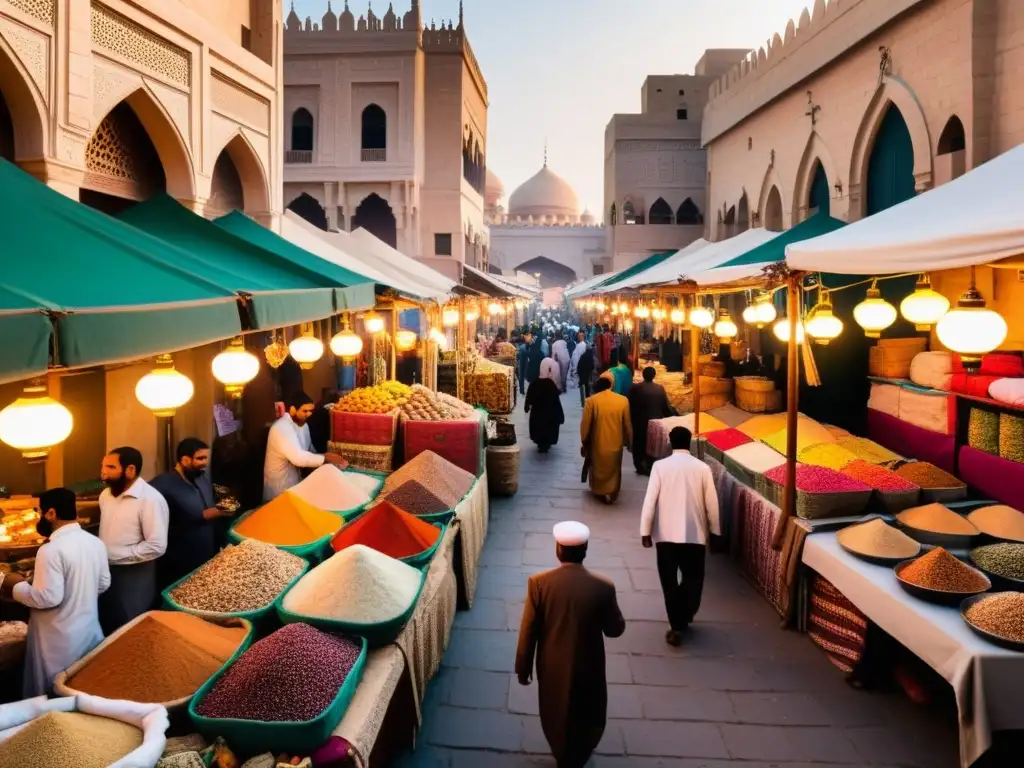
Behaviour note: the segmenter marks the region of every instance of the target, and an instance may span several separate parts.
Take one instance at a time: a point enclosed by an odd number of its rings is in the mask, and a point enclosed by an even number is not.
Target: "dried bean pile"
[[[187,609],[224,613],[236,613],[261,609],[271,604],[283,590],[305,568],[305,560],[266,543],[249,539],[235,546],[227,547],[196,571],[184,582],[170,593],[171,600]]]
[[[0,765],[15,768],[53,768],[57,766],[73,766],[77,768],[106,768],[137,749],[143,743],[143,733],[139,728],[117,720],[76,712],[50,712],[37,718],[0,745]]]
[[[970,555],[975,564],[985,570],[997,575],[1013,579],[1024,579],[1024,544],[1001,543],[977,548],[971,551]]]
[[[386,501],[407,512],[416,515],[436,514],[452,508],[446,502],[438,498],[419,482],[415,480],[409,480],[381,497],[381,501]]]
[[[322,714],[334,700],[360,655],[361,646],[352,640],[322,632],[306,624],[288,624],[253,645],[218,680],[195,709],[199,715],[211,718],[233,718],[265,722],[308,721]]]
[[[842,468],[843,473],[864,483],[881,492],[909,492],[919,490],[918,486],[893,471],[881,466],[860,459],[858,459]]]
[[[416,480],[447,505],[446,509],[453,509],[471,489],[477,478],[473,474],[455,465],[431,451],[424,451],[387,477],[383,492],[387,494],[409,480]]]
[[[859,458],[873,464],[881,464],[893,461],[899,460],[901,457],[875,442],[865,438],[855,437],[837,438],[839,445],[854,454]]]
[[[962,593],[974,593],[985,590],[988,586],[987,580],[982,574],[959,560],[943,548],[939,547],[919,558],[903,569],[900,575],[903,580],[924,588],[939,591]]]
[[[999,457],[1024,464],[1024,417],[1017,416],[1003,412],[1000,416],[999,433]]]
[[[978,509],[968,515],[968,520],[974,524],[980,531],[995,538],[1024,542],[1024,514],[1008,506],[1002,505],[994,505]]]
[[[845,528],[837,533],[837,538],[840,544],[848,549],[861,554],[874,557],[901,558],[910,558],[919,554],[921,545],[905,534],[889,525],[885,521],[876,518],[868,522]]]
[[[912,482],[924,489],[936,489],[959,488],[966,487],[961,480],[928,462],[911,462],[901,466],[895,470],[899,475]]]
[[[805,465],[799,465],[796,469],[796,485],[798,490],[809,493],[841,493],[868,492],[872,489],[863,482],[834,470],[824,467]],[[779,485],[784,485],[786,480],[786,466],[779,466],[766,472],[764,476]]]
[[[704,433],[703,437],[713,446],[723,452],[752,442],[751,438],[742,432],[733,428]]]
[[[937,503],[907,509],[897,515],[897,519],[903,524],[909,527],[928,532],[951,535],[973,536],[978,534],[978,529],[968,519]]]
[[[967,620],[981,629],[1011,641],[1024,642],[1024,594],[1017,592],[1005,592],[987,596],[968,608],[965,614]]]
[[[999,455],[999,413],[977,408],[971,408],[968,424],[968,444],[975,449],[994,455]]]

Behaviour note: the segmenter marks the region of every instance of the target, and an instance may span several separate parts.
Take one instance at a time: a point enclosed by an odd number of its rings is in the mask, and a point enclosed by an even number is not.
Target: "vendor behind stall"
[[[49,693],[55,676],[93,649],[103,638],[98,615],[98,598],[111,584],[106,548],[100,540],[83,530],[78,523],[74,492],[65,488],[46,490],[40,497],[41,518],[37,524],[38,533],[50,539],[37,551],[33,583],[29,583],[17,574],[7,574],[0,586],[0,596],[12,599],[31,609],[26,650],[23,695],[28,698]]]
[[[297,392],[288,396],[285,402],[288,411],[274,423],[269,433],[264,468],[264,501],[270,501],[302,480],[302,469],[315,469],[326,462],[342,466],[346,465],[345,460],[335,455],[314,453],[308,422],[314,411],[314,400],[303,392]]]

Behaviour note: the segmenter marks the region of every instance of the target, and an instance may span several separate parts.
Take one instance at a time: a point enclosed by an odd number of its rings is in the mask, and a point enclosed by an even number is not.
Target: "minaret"
[[[544,158],[543,167],[547,169],[548,163],[548,143],[547,138],[545,138],[544,147]]]
[[[458,25],[458,29],[463,29],[464,23],[464,13],[463,4],[462,0],[460,0],[459,5]]]

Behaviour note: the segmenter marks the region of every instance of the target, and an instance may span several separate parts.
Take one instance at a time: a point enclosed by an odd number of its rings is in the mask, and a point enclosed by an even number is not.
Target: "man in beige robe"
[[[515,667],[520,685],[529,685],[536,661],[541,725],[559,768],[583,768],[602,738],[606,723],[607,701],[604,637],[620,637],[625,629],[625,622],[617,603],[615,586],[612,582],[587,570],[582,564],[586,555],[590,529],[581,523],[563,522],[553,527],[560,567],[530,577],[522,619]]]
[[[628,398],[611,391],[611,382],[602,376],[595,385],[595,394],[586,400],[581,426],[582,453],[589,462],[589,480],[591,491],[606,503],[611,505],[617,498],[621,488],[622,460],[623,448],[632,445],[632,429]]]

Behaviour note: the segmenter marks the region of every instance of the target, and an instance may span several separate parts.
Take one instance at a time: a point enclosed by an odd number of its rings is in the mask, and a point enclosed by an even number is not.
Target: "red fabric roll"
[[[989,387],[994,381],[1006,377],[1001,376],[977,374],[969,374],[965,372],[960,372],[952,374],[951,385],[951,390],[955,392],[981,398],[988,398],[988,391]]]

